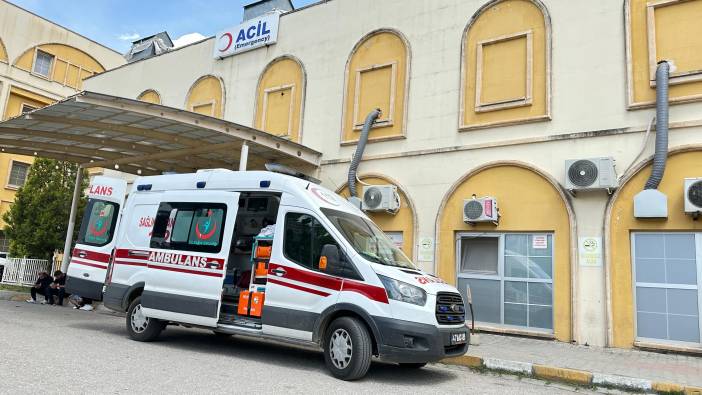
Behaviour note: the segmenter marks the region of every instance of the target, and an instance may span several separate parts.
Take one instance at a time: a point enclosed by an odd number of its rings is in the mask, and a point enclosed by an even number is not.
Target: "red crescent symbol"
[[[224,33],[220,39],[221,41],[221,38],[228,37],[228,43],[224,48],[220,48],[219,50],[220,52],[224,52],[228,50],[230,47],[233,41],[233,38],[231,33],[227,32],[228,33]]]
[[[92,235],[95,236],[101,236],[106,233],[108,227],[106,226],[105,225],[101,231],[97,231],[99,230],[95,229],[94,224],[91,224],[89,229]]]
[[[202,240],[206,240],[213,236],[216,230],[216,223],[214,223],[214,224],[211,231],[209,233],[203,234],[200,232],[199,228],[199,224],[196,224],[196,234],[198,238]]]

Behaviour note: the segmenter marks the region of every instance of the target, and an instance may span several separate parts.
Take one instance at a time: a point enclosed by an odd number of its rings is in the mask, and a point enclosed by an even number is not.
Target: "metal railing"
[[[40,272],[45,271],[50,272],[52,268],[52,263],[45,259],[19,258],[7,258],[7,262],[4,264],[4,268],[0,282],[5,284],[22,285],[30,286],[34,284]]]

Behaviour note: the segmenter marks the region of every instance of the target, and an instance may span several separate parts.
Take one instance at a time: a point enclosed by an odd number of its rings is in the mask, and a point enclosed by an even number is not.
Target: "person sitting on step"
[[[46,271],[41,271],[39,275],[33,286],[30,290],[31,295],[31,299],[26,300],[29,303],[36,303],[37,299],[37,293],[43,295],[45,300],[41,304],[53,304],[53,299],[52,295],[51,286],[53,279]]]

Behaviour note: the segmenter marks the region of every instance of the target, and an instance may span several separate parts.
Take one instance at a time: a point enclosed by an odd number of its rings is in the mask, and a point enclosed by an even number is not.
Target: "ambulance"
[[[125,200],[126,184],[121,180],[95,176],[93,180],[80,233],[68,270],[68,291],[102,301],[108,308],[126,313],[126,331],[135,341],[153,341],[167,325],[206,328],[221,336],[238,335],[313,346],[322,349],[326,366],[338,379],[353,380],[365,376],[373,357],[409,368],[420,368],[427,363],[466,353],[470,339],[465,320],[465,308],[460,292],[437,277],[422,271],[358,208],[339,195],[300,174],[296,176],[268,171],[235,171],[216,169],[194,173],[138,177]]]

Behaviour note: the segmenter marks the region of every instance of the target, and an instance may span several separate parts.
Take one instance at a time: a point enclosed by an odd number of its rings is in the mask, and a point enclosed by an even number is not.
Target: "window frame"
[[[476,60],[475,105],[474,109],[476,113],[493,111],[518,107],[528,106],[532,104],[533,100],[533,30],[530,30],[508,34],[488,39],[481,40],[476,43]],[[481,101],[483,68],[483,47],[489,45],[493,45],[521,38],[526,37],[526,77],[525,96],[493,102],[488,102],[484,103]]]
[[[117,221],[120,216],[120,209],[122,208],[120,204],[116,202],[107,200],[90,198],[86,205],[76,244],[85,245],[95,247],[103,247],[111,243],[115,237]],[[98,202],[108,204],[113,206],[114,213],[110,225],[110,235],[105,243],[94,243],[86,242],[84,237],[86,228],[90,222],[89,217],[92,211],[94,204]]]
[[[648,52],[649,74],[649,84],[651,88],[656,87],[657,55],[656,42],[657,37],[656,34],[655,12],[657,8],[663,8],[669,6],[673,6],[688,0],[658,0],[654,1],[649,1],[646,6],[646,20],[647,40]],[[669,85],[675,85],[702,80],[702,69],[677,72],[671,70],[669,74]]]
[[[24,114],[38,109],[39,107],[34,106],[23,102],[20,107],[20,114]],[[30,108],[28,109],[30,110],[25,110],[26,107]]]
[[[284,258],[288,261],[304,269],[329,276],[364,281],[364,279],[348,255],[345,250],[344,244],[340,242],[334,232],[330,231],[326,224],[316,215],[309,212],[291,210],[283,213],[282,230],[282,241],[281,250]],[[332,273],[308,266],[298,262],[298,261],[289,257],[286,252],[286,243],[287,217],[291,214],[308,215],[317,221],[322,227],[332,238],[339,248],[340,255],[339,257],[341,262],[346,268]],[[340,273],[342,270],[346,273]]]
[[[34,55],[31,70],[31,74],[48,80],[52,79],[57,57],[53,54],[49,52],[43,50],[36,46],[34,50]],[[39,52],[47,55],[51,57],[51,61],[49,67],[48,73],[45,75],[36,71],[36,66],[38,58]]]
[[[6,189],[17,190],[22,187],[26,183],[29,173],[32,164],[14,159],[11,159],[5,187]],[[12,169],[14,168],[15,164],[19,164],[26,165],[27,168],[24,181],[22,185],[11,184]]]
[[[375,64],[357,69],[355,71],[354,101],[352,118],[353,130],[362,130],[365,119],[358,119],[359,115],[364,116],[360,111],[361,89],[361,78],[363,73],[391,67],[391,74],[389,104],[389,110],[382,113],[387,114],[387,119],[374,122],[371,128],[388,127],[394,126],[394,119],[396,95],[395,94],[397,86],[397,76],[398,60],[380,64]]]
[[[263,91],[263,97],[261,121],[261,129],[265,131],[266,121],[268,110],[267,103],[268,105],[268,95],[271,94],[284,91],[289,89],[291,98],[288,113],[288,126],[287,131],[283,134],[276,135],[276,136],[286,138],[291,138],[292,136],[295,101],[295,83],[266,88]]]
[[[215,117],[216,109],[216,99],[211,99],[209,100],[202,101],[191,103],[189,111],[202,115],[208,116]],[[195,111],[196,106],[197,107],[201,107],[211,105],[211,109],[212,109],[209,115],[207,114],[199,113]]]
[[[555,256],[556,236],[554,232],[543,231],[545,232],[503,232],[497,233],[461,232],[457,232],[455,238],[455,253],[456,284],[458,287],[458,279],[465,279],[490,280],[500,282],[500,323],[479,321],[475,320],[477,327],[488,328],[497,328],[551,336],[555,335],[555,315],[556,311],[555,304],[555,288],[551,295],[552,325],[551,329],[526,326],[513,325],[504,323],[505,281],[529,283],[543,283],[550,284],[555,287]],[[505,277],[505,236],[509,235],[551,235],[551,279],[535,278]],[[477,272],[473,274],[461,271],[461,243],[462,239],[474,238],[485,237],[498,238],[498,255],[497,274],[488,274]],[[527,324],[529,315],[528,308],[530,305],[527,299]]]
[[[692,346],[698,348],[702,347],[702,232],[689,231],[685,232],[658,232],[660,231],[647,232],[633,231],[630,235],[631,261],[632,285],[633,335],[636,342],[688,347]],[[698,299],[698,317],[699,343],[689,342],[677,340],[650,338],[642,337],[638,336],[638,313],[636,293],[639,283],[643,287],[648,288],[690,290],[696,290]],[[653,234],[661,236],[675,234],[692,234],[695,238],[695,249],[697,281],[697,285],[683,284],[678,284],[658,283],[651,283],[637,282],[636,277],[636,268],[635,237],[642,234]],[[666,313],[666,333],[668,332],[667,323],[667,310]]]
[[[223,242],[227,221],[226,221],[228,206],[226,203],[216,202],[173,202],[163,201],[159,203],[154,221],[152,235],[149,239],[149,248],[156,249],[174,251],[182,251],[208,253],[217,254],[221,252],[223,247]],[[166,241],[165,237],[165,233],[168,229],[168,223],[170,218],[170,214],[173,209],[180,210],[190,210],[195,211],[202,208],[213,209],[223,209],[221,228],[217,245],[215,246],[190,244],[190,229],[192,229],[192,218],[189,226],[188,237],[185,242],[178,242]],[[164,212],[168,212],[163,236],[159,233],[157,236],[157,227],[160,227]],[[175,223],[178,213],[176,213],[171,231],[171,236],[174,230]],[[193,219],[196,217],[193,213]]]

